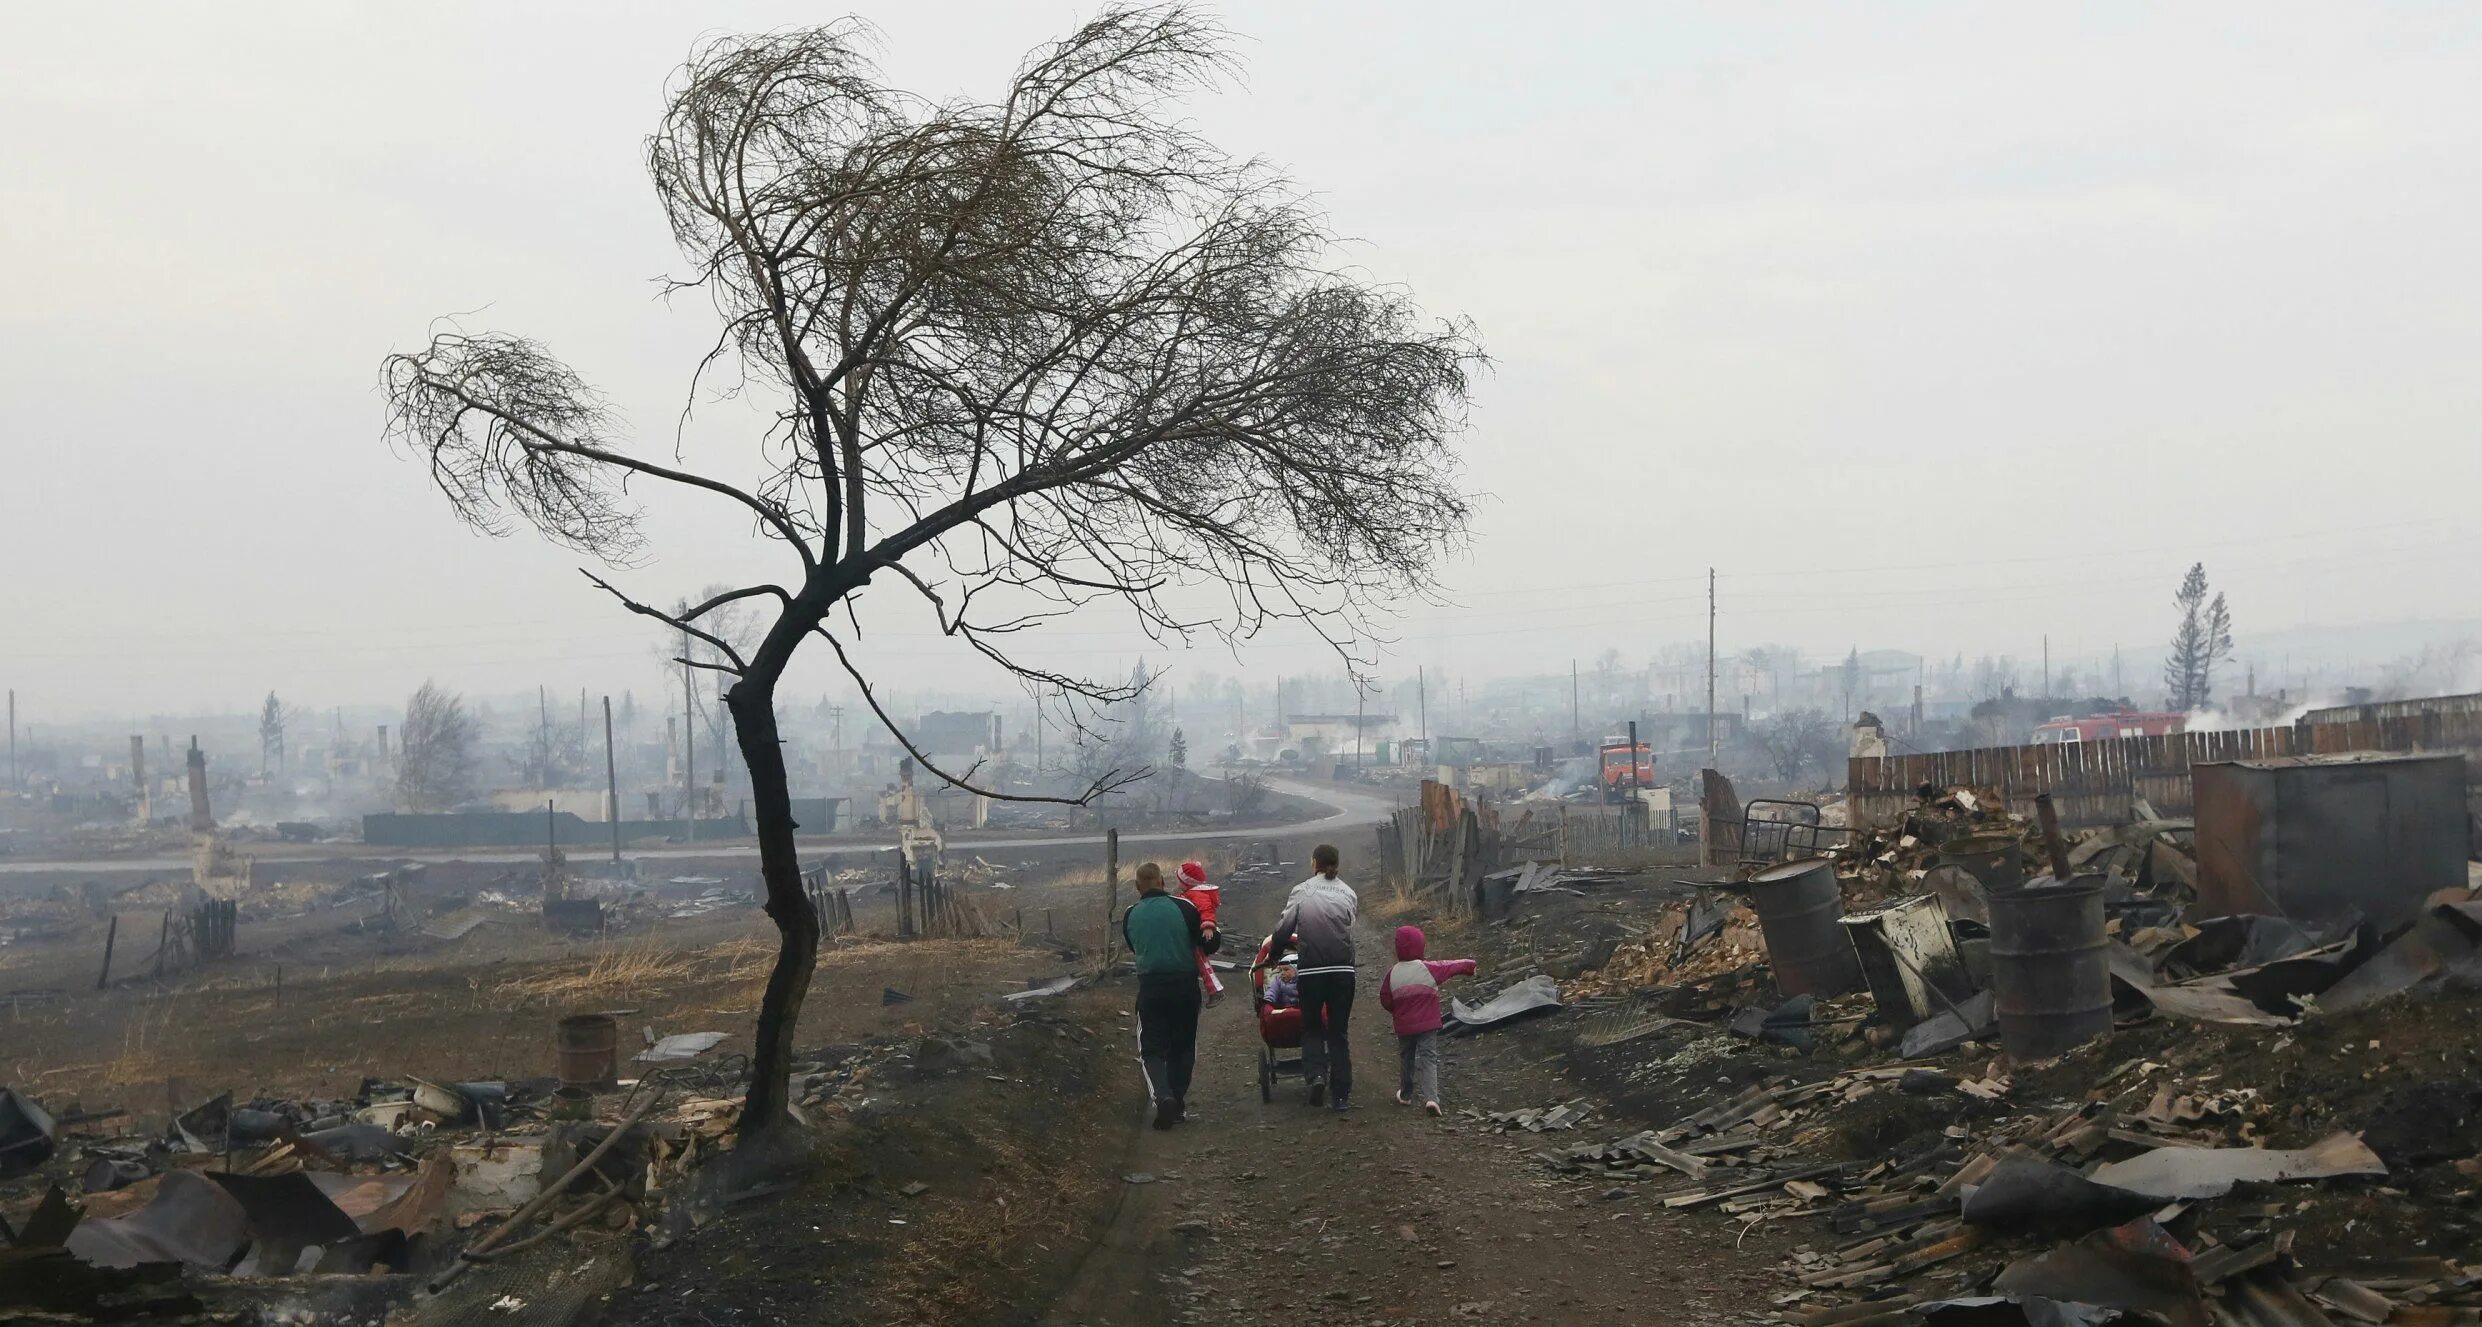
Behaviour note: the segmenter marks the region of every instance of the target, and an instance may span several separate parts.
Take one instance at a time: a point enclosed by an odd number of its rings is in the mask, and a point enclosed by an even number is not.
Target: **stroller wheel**
[[[1258,1073],[1262,1104],[1272,1103],[1273,1097],[1275,1072],[1273,1053],[1262,1046]]]

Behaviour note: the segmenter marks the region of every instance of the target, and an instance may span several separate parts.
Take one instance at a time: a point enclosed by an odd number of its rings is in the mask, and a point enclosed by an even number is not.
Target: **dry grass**
[[[1425,907],[1418,898],[1410,894],[1395,893],[1375,901],[1369,910],[1374,917],[1386,921],[1401,921],[1423,911]]]
[[[494,997],[512,1003],[579,1004],[619,1001],[651,992],[656,987],[676,984],[695,976],[698,966],[696,951],[671,951],[646,942],[621,944],[598,954],[581,968],[575,962],[552,965],[546,970],[499,982],[491,989]]]

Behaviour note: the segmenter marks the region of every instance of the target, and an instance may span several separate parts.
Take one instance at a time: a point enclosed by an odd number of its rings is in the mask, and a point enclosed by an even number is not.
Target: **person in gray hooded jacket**
[[[1303,1066],[1312,1107],[1327,1104],[1331,1090],[1334,1110],[1349,1110],[1352,1082],[1348,1026],[1355,990],[1355,953],[1353,931],[1358,915],[1358,896],[1338,876],[1340,857],[1335,846],[1320,844],[1312,854],[1315,875],[1296,886],[1272,934],[1277,952],[1290,946],[1298,953],[1297,977],[1302,1019]]]

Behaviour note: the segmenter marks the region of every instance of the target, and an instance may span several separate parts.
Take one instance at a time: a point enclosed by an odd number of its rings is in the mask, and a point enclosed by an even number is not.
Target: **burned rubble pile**
[[[238,1099],[231,1091],[142,1123],[127,1108],[50,1110],[31,1094],[0,1087],[0,1319],[33,1312],[57,1321],[125,1321],[202,1315],[226,1322],[431,1320],[568,1321],[591,1301],[627,1283],[636,1251],[663,1247],[728,1206],[781,1189],[769,1168],[710,1164],[734,1156],[749,1067],[746,1056],[719,1052],[722,1033],[647,1034],[635,1054],[619,1046],[610,1015],[577,1015],[558,1024],[558,1076],[450,1083],[365,1078],[351,1099]],[[876,1119],[906,1083],[990,1067],[988,1046],[960,1037],[908,1032],[810,1052],[793,1066],[793,1115],[806,1126]],[[1026,1001],[998,997],[976,1019],[997,1026],[1046,1022]]]
[[[1748,869],[1737,883],[1703,887],[1569,984],[1575,1045],[1618,1048],[1630,1071],[1705,1082],[1726,1059],[1758,1080],[1663,1127],[1538,1153],[1543,1164],[1621,1197],[1728,1216],[1740,1229],[1787,1222],[1797,1240],[1778,1314],[1813,1327],[1866,1323],[2482,1323],[2482,919],[2482,888],[2374,902],[2391,926],[2358,916],[2230,915],[2201,900],[2194,825],[2137,806],[2130,821],[2071,838],[1975,789],[1926,790],[1898,825],[1856,832],[1830,857]],[[1480,1117],[1500,1131],[1574,1128],[1582,1111]]]

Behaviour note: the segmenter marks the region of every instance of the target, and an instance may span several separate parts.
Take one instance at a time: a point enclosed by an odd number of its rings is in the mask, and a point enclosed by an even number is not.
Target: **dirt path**
[[[1466,1041],[1449,1043],[1443,1081],[1449,1118],[1435,1121],[1393,1103],[1397,1069],[1393,1035],[1375,997],[1389,928],[1366,916],[1353,1038],[1357,1109],[1345,1115],[1306,1107],[1298,1080],[1280,1081],[1274,1103],[1261,1105],[1256,1086],[1257,1039],[1246,1001],[1233,997],[1205,1014],[1193,1108],[1203,1119],[1165,1134],[1139,1128],[1124,1170],[1152,1182],[1124,1182],[1117,1214],[1046,1321],[1059,1327],[1126,1327],[1154,1323],[1387,1323],[1467,1320],[1572,1324],[1724,1323],[1764,1312],[1773,1257],[1736,1258],[1714,1231],[1632,1196],[1614,1199],[1550,1175],[1530,1159],[1539,1137],[1494,1135],[1456,1115],[1461,1108],[1510,1109],[1574,1096],[1546,1067]],[[1265,925],[1274,899],[1250,899],[1250,924]]]

